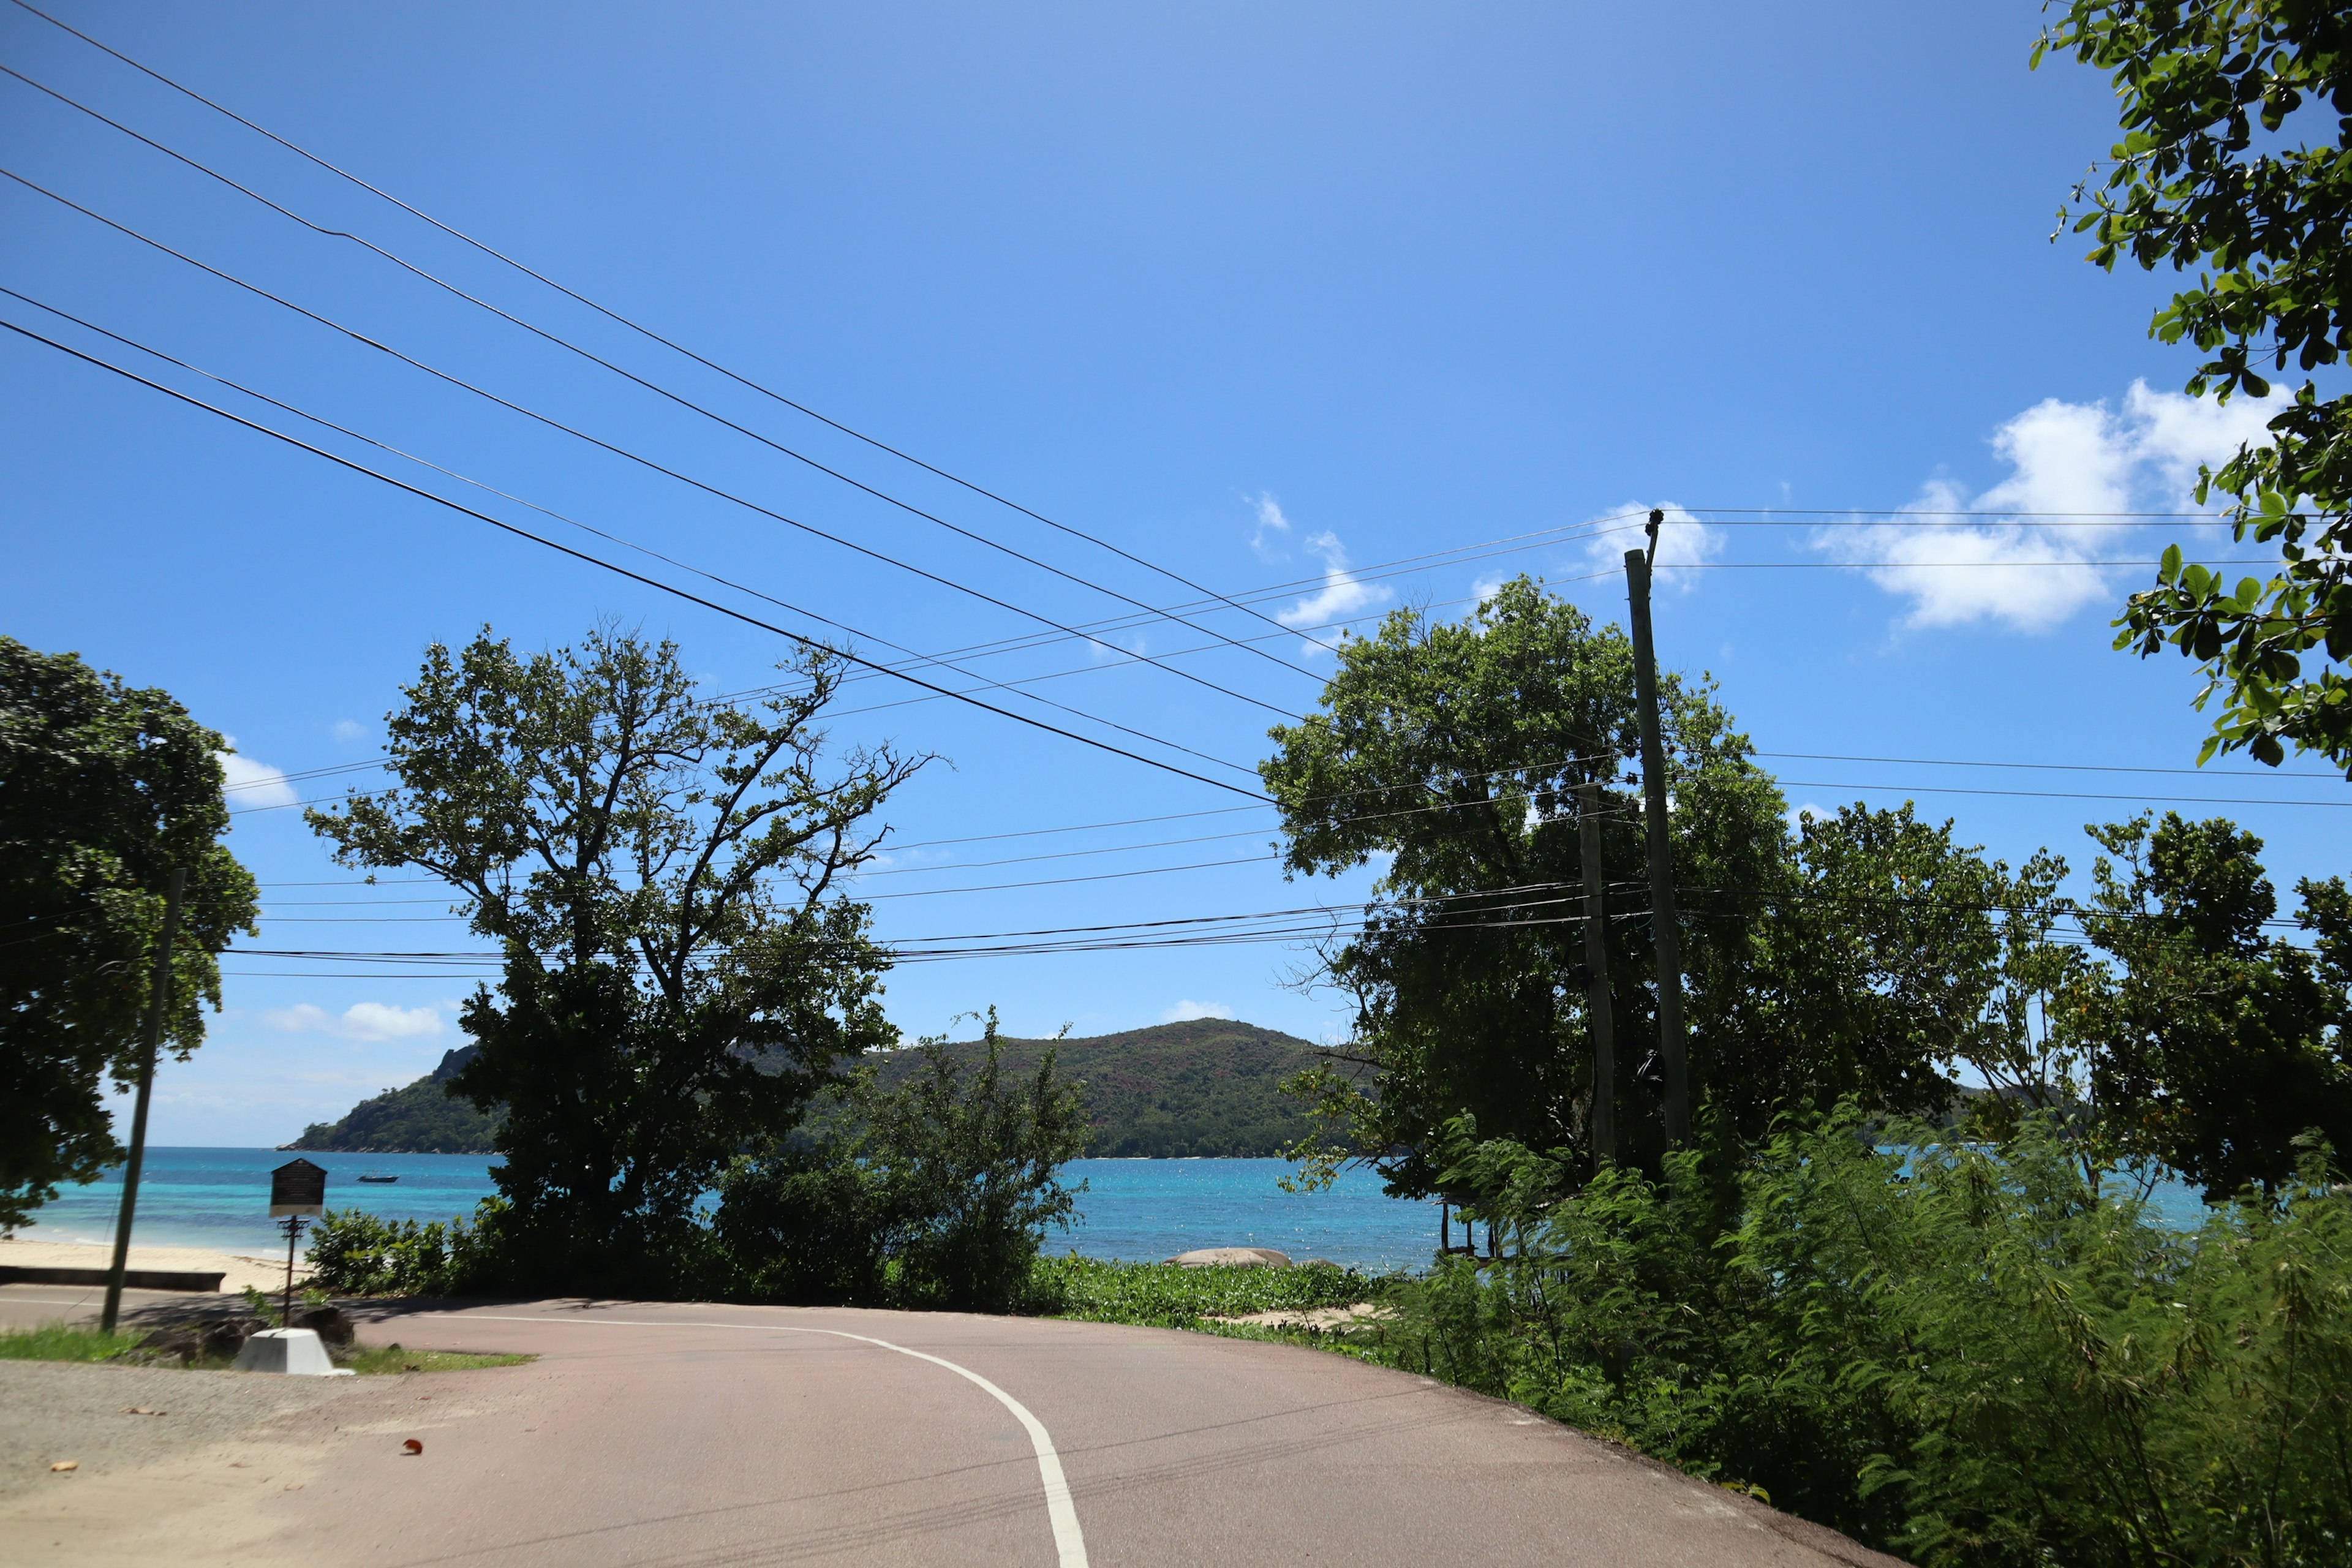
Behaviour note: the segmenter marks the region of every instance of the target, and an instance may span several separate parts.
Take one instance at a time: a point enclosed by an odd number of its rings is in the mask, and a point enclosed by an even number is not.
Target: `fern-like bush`
[[[1885,1152],[1851,1112],[1780,1134],[1744,1164],[1709,1175],[1693,1154],[1661,1186],[1616,1170],[1528,1223],[1519,1256],[1478,1264],[1455,1257],[1395,1297],[1400,1315],[1349,1336],[1376,1358],[1526,1403],[1930,1565],[2339,1564],[2352,1561],[2352,1204],[2315,1152],[2279,1195],[2220,1206],[2198,1233],[2168,1231],[2132,1198],[2097,1191],[2055,1131],[2033,1126],[2005,1149],[1937,1143],[1922,1129],[1904,1153]]]

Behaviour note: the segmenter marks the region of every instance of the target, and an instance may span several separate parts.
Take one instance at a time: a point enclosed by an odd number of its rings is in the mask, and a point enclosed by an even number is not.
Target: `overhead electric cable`
[[[883,668],[869,660],[567,545],[423,489],[163,384],[9,321],[0,321],[0,326],[93,365],[327,460],[530,542],[804,646],[868,668]],[[1262,798],[1257,793],[1235,786],[933,684],[904,672],[889,671],[898,679],[1031,727],[1230,793]]]
[[[527,418],[709,494],[851,551],[1078,638],[1087,635],[1051,617],[789,516],[709,483],[478,386],[226,271],[212,266],[3,167],[1,175],[142,243],[432,376]],[[1116,649],[1128,658],[1155,667],[1187,681],[1294,721],[1300,715],[1123,647]]]
[[[685,572],[815,621],[908,655],[913,668],[945,667],[981,683],[969,690],[1011,689],[1027,683],[989,680],[944,658],[919,655],[899,644],[696,566],[473,479],[199,367],[2,285],[0,292],[132,349],[161,360],[310,422],[401,458]],[[1253,777],[1256,770],[1024,689],[1020,693],[1033,701]],[[307,778],[382,765],[380,759],[290,775]],[[293,801],[232,810],[234,815],[323,804],[317,801]]]
[[[1155,615],[1164,615],[1145,603],[1098,582],[1076,574],[915,506],[704,406],[481,299],[355,234],[318,224],[204,163],[132,129],[14,68],[0,64],[5,74],[217,181],[312,232],[357,244],[422,279],[672,402],[904,511],[1044,571]],[[1167,617],[1300,674],[1314,673],[1267,651],[1232,639],[1212,629],[1168,614]],[[1105,543],[1104,547],[1147,566],[1151,564]],[[1189,587],[1206,592],[1185,579],[1176,578]]]
[[[2154,804],[2343,807],[2352,806],[2352,798],[2333,801],[2306,799],[2264,799],[2251,797],[2194,797],[2150,795],[2019,790],[1940,785],[1884,784],[1818,781],[1779,780],[1784,787],[1803,789],[1853,790],[1874,793],[1953,793],[1975,795],[2138,802]]]
[[[1062,532],[1085,541],[1271,625],[1279,625],[1244,605],[1094,535],[1062,523],[843,424],[706,357],[538,271],[333,163],[22,0],[15,0],[20,7],[166,86],[230,119],[314,164],[365,190],[422,221],[605,317],[719,374],[859,441]],[[356,243],[368,244],[355,236],[343,235]]]

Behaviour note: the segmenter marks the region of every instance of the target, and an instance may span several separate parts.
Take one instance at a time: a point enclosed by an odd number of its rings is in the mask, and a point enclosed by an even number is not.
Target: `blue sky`
[[[2142,569],[1915,563],[2144,560],[2187,528],[1919,529],[1916,512],[2176,510],[2198,459],[2226,454],[2256,416],[2173,396],[2191,361],[2144,334],[2167,279],[2099,274],[2050,233],[2058,202],[2113,137],[2106,85],[2071,63],[2027,71],[2038,6],[1432,5],[100,5],[58,0],[60,17],[564,283],[826,415],[1224,594],[1294,585],[1262,608],[1295,628],[1412,602],[1452,616],[1501,574],[1536,571],[1602,616],[1622,616],[1622,538],[1561,534],[1636,506],[1677,508],[1658,623],[1662,658],[1706,671],[1767,753],[2186,768],[2203,733],[2186,666],[2113,655],[2106,621]],[[316,796],[369,774],[276,786],[271,775],[366,760],[424,646],[489,625],[531,647],[574,638],[601,616],[674,637],[718,691],[758,686],[782,651],[770,636],[524,544],[10,335],[0,346],[0,626],[175,693],[236,743],[247,805]],[[1037,625],[537,426],[3,181],[0,284],[536,503],[858,627],[869,651],[943,651],[1023,635]],[[16,80],[0,79],[0,163],[18,175],[430,364],[735,494],[1070,626],[1118,614],[1118,601],[973,544],[671,405],[226,187]],[[880,454],[654,346],[11,6],[0,18],[0,60],[332,229],[345,230],[897,498],[1155,606],[1191,592]],[[1270,813],[908,850],[867,884],[886,938],[1179,918],[1357,899],[1362,882],[1286,886],[1268,860],[1162,870],[1263,853]],[[230,959],[229,1005],[198,1057],[160,1080],[153,1136],[164,1143],[271,1143],[426,1068],[453,1044],[457,979],[271,975],[297,962]],[[2223,809],[2265,836],[2281,882],[2342,868],[2341,784],[2328,778],[2061,773],[1770,758],[1794,803],[1917,801],[2013,862],[2045,843],[2086,865],[2082,826],[2139,805],[1944,788],[2245,798]],[[993,1003],[1013,1031],[1095,1033],[1210,1010],[1322,1037],[1342,1020],[1335,997],[1285,986],[1303,955],[1275,945],[933,963],[892,976],[891,1013],[912,1034]],[[835,732],[942,752],[890,813],[906,843],[1209,811],[1234,797],[936,700],[844,716]],[[1048,674],[1053,699],[1246,766],[1274,715],[1313,701],[1316,679],[1230,647],[1173,661],[1267,706],[1213,693],[1106,647],[1065,641],[966,667],[997,680]],[[298,887],[343,877],[289,808],[241,815],[233,844],[271,888],[263,947],[395,951],[475,945],[419,888]],[[205,384],[3,297],[0,314],[194,391]],[[1163,620],[1104,640],[1158,658],[1208,639]],[[977,862],[1231,832],[1244,837],[982,868]],[[1851,512],[1835,529],[1739,521],[1771,508]],[[1257,645],[1314,669],[1329,664],[1299,636]],[[868,682],[850,707],[913,696]]]

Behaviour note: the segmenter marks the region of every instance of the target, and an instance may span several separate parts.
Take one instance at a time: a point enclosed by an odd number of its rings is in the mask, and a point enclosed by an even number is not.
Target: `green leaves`
[[[229,827],[219,755],[226,743],[163,690],[131,688],[71,654],[44,655],[0,636],[0,1232],[22,1223],[65,1182],[88,1182],[121,1157],[103,1103],[107,1091],[136,1081],[154,945],[159,941],[168,872],[179,867],[189,876],[165,1025],[165,1048],[183,1058],[204,1040],[203,1004],[220,1005],[216,956],[237,932],[253,931],[258,889],[220,838]]]
[[[2352,162],[2345,140],[2352,116],[2314,117],[2298,110],[2352,104],[2352,19],[2327,0],[2190,0],[2172,5],[2137,0],[2075,0],[2035,46],[2034,64],[2053,48],[2113,74],[2124,134],[2111,174],[2076,227],[2100,238],[2087,258],[2110,269],[2126,251],[2142,267],[2213,265],[2210,281],[2178,293],[2151,318],[2150,334],[2166,342],[2192,342],[2209,356],[2186,381],[2191,395],[2270,396],[2274,384],[2253,362],[2311,372],[2352,352]],[[2344,583],[2352,477],[2352,395],[2324,398],[2306,378],[2291,406],[2271,420],[2269,442],[2242,451],[2200,483],[2200,501],[2214,489],[2238,499],[2239,536],[2278,545],[2291,571],[2251,594],[2221,595],[2162,571],[2156,588],[2130,598],[2115,647],[2149,656],[2169,643],[2203,665],[2223,699],[2208,756],[2242,749],[2273,764],[2294,745],[2352,769],[2352,717],[2326,680],[2277,657],[2325,645],[2332,660],[2352,652],[2340,624],[2352,604],[2334,591]]]
[[[602,626],[577,647],[523,656],[486,630],[458,653],[436,646],[387,724],[394,786],[309,816],[346,866],[419,868],[453,884],[478,931],[502,943],[507,959],[500,995],[477,992],[463,1020],[482,1048],[454,1083],[484,1111],[499,1107],[498,1181],[508,1204],[488,1226],[544,1287],[663,1289],[693,1274],[707,1239],[695,1205],[743,1149],[789,1132],[839,1060],[896,1039],[878,1000],[887,956],[868,937],[866,909],[840,896],[839,879],[873,856],[882,833],[868,818],[927,760],[881,746],[829,759],[814,721],[838,688],[840,662],[819,651],[802,656],[763,712],[707,701],[672,645]]]

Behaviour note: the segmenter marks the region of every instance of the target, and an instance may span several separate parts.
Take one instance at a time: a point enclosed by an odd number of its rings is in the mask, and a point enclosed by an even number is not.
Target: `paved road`
[[[942,1314],[551,1301],[393,1316],[368,1324],[363,1338],[424,1348],[532,1352],[541,1359],[522,1368],[342,1380],[335,1398],[277,1415],[197,1450],[149,1460],[100,1460],[0,1500],[0,1557],[14,1564],[171,1564],[732,1568],[798,1563],[1253,1568],[1325,1563],[1607,1565],[1611,1568],[1879,1568],[1894,1560],[1503,1404],[1311,1350],[1144,1329]]]

